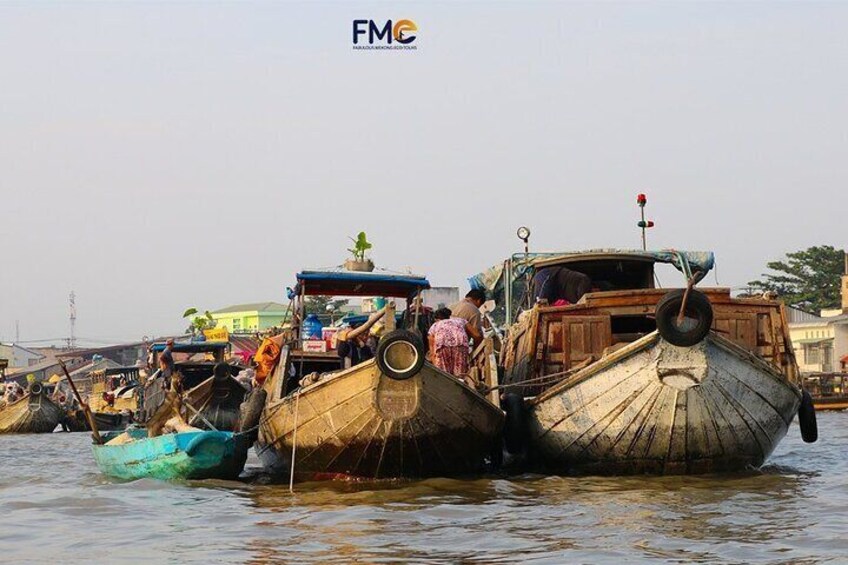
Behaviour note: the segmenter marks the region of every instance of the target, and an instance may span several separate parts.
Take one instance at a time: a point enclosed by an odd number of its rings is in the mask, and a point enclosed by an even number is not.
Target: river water
[[[848,413],[819,413],[820,440],[814,445],[803,444],[796,423],[763,469],[733,476],[594,478],[528,476],[404,482],[324,483],[299,484],[292,495],[287,486],[270,484],[254,459],[249,460],[247,480],[168,483],[146,480],[124,483],[100,476],[92,459],[87,433],[0,436],[0,563],[270,563],[274,562],[555,563],[621,564],[626,563],[848,563]]]

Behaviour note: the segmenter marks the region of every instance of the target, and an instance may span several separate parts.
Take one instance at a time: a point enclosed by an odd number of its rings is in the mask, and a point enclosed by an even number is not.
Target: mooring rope
[[[527,379],[519,383],[512,383],[494,386],[485,389],[485,393],[497,390],[512,388],[527,388],[537,386],[541,386],[561,381],[586,367],[578,367],[564,371]]]
[[[290,478],[289,489],[290,493],[293,493],[293,486],[295,470],[295,463],[297,439],[298,423],[299,398],[301,389],[298,389],[296,394],[295,405],[294,424],[292,446],[292,450],[290,474]]]

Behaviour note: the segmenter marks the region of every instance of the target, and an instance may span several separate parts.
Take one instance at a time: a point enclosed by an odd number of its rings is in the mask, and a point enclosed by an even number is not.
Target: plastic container
[[[327,346],[327,350],[331,350],[336,349],[337,343],[337,334],[340,328],[334,327],[326,327],[322,329],[322,339],[326,342]]]
[[[301,340],[318,339],[318,340],[322,339],[322,333],[323,325],[315,313],[308,315],[302,324],[301,333]]]

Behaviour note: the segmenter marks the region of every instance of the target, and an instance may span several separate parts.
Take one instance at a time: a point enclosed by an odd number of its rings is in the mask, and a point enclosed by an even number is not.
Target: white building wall
[[[433,287],[422,292],[425,306],[435,309],[442,307],[447,307],[458,302],[460,300],[458,287]]]
[[[45,356],[35,352],[30,351],[14,344],[0,344],[0,358],[8,359],[10,368],[28,367],[39,362],[45,358]]]
[[[834,336],[834,351],[833,370],[838,372],[841,368],[840,360],[845,356],[848,355],[848,323],[833,324]]]

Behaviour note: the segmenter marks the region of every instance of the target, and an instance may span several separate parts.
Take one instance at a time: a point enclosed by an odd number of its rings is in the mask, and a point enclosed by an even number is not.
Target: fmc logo
[[[378,23],[373,20],[362,20],[353,20],[353,41],[354,49],[417,49],[413,44],[417,36],[413,33],[418,31],[416,24],[410,19],[401,19],[393,24],[392,20],[388,20],[384,23]]]

